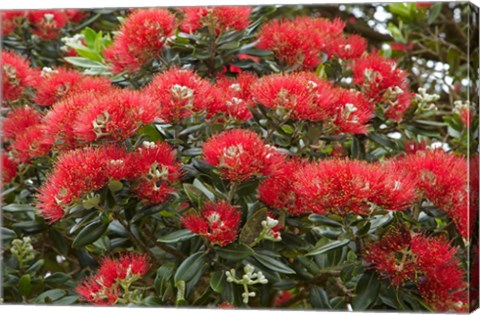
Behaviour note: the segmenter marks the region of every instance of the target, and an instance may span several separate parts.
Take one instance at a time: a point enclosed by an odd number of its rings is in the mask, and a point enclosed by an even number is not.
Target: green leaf
[[[251,248],[246,245],[242,244],[233,243],[228,246],[224,247],[220,247],[216,248],[216,253],[222,258],[229,260],[242,260],[245,258],[254,254],[254,252]]]
[[[157,241],[163,243],[175,243],[177,242],[186,240],[191,238],[195,236],[197,234],[195,234],[190,231],[186,229],[182,229],[184,230],[175,231],[169,234],[163,236],[158,239]]]
[[[12,240],[16,238],[17,238],[17,234],[12,230],[4,227],[0,227],[0,231],[1,241],[5,241]]]
[[[45,283],[50,284],[60,284],[65,283],[72,278],[68,275],[64,273],[60,272],[56,272],[45,278]]]
[[[440,14],[442,9],[443,4],[441,3],[436,3],[429,8],[429,13],[427,22],[429,23],[427,24],[432,24],[437,18]]]
[[[96,32],[92,29],[88,27],[84,29],[83,29],[82,33],[84,36],[84,38],[85,42],[90,49],[93,49],[94,47],[95,40],[96,36]]]
[[[90,244],[94,242],[101,237],[108,228],[108,224],[98,221],[94,221],[82,229],[75,238],[72,244],[72,248],[78,248]]]
[[[327,293],[324,289],[317,286],[313,286],[310,290],[310,302],[314,308],[321,309],[332,309]]]
[[[35,211],[35,208],[32,206],[28,204],[9,204],[2,207],[3,212],[4,211],[11,212],[18,212]]]
[[[187,282],[193,278],[197,273],[202,271],[202,269],[206,267],[206,262],[205,258],[206,254],[203,252],[197,252],[184,260],[178,268],[174,276],[174,282],[177,283],[180,281],[184,281]]]
[[[255,48],[251,48],[251,49],[242,50],[241,53],[253,56],[264,57],[268,56],[273,55],[273,53],[272,51],[256,49]]]
[[[352,305],[354,310],[365,310],[376,300],[380,290],[380,283],[374,271],[373,270],[369,270],[364,273],[358,282],[355,290],[356,294],[353,300]]]
[[[201,181],[196,178],[195,178],[193,182],[193,185],[201,191],[209,200],[214,201],[215,199],[215,194]],[[213,189],[215,188],[211,187],[209,188]]]
[[[257,237],[262,230],[261,222],[266,219],[267,215],[267,209],[260,209],[251,216],[247,221],[241,231],[239,238],[240,242],[248,245],[252,243]]]
[[[375,133],[371,133],[367,135],[369,139],[370,139],[384,147],[395,150],[396,148],[396,143],[392,140],[389,139],[384,135],[379,134]]]
[[[324,215],[314,214],[312,214],[308,216],[308,219],[312,222],[316,223],[320,223],[323,225],[325,225],[335,227],[341,227],[342,225],[343,224],[339,222],[328,217]]]
[[[78,296],[66,296],[60,299],[55,301],[55,305],[72,305],[76,303],[78,303],[77,302],[79,298]]]
[[[79,67],[85,68],[89,68],[108,69],[105,65],[100,62],[91,60],[84,57],[66,57],[64,58],[67,62]]]
[[[274,271],[285,274],[295,274],[296,272],[288,266],[282,262],[280,261],[265,255],[260,254],[256,253],[254,257],[259,262],[266,267],[273,271]]]
[[[213,273],[212,274],[210,280],[210,286],[214,292],[221,293],[223,292],[226,282],[226,278],[225,273],[224,271],[217,271]]]
[[[306,256],[310,256],[322,254],[330,251],[334,249],[340,248],[347,245],[350,241],[349,239],[345,239],[343,240],[337,240],[321,246],[315,248],[308,253],[307,252]]]
[[[156,277],[154,281],[155,290],[156,290],[158,296],[163,296],[168,286],[168,283],[172,277],[174,269],[175,269],[175,263],[171,262],[161,266],[161,267],[157,269]]]
[[[39,260],[38,260],[26,270],[26,273],[33,274],[34,274],[40,270],[43,266],[44,265],[44,261],[45,260],[41,259]]]
[[[52,289],[54,290],[49,290],[44,292],[41,294],[35,299],[35,303],[39,304],[50,303],[58,300],[66,295],[66,291],[59,289]]]
[[[31,278],[30,274],[24,274],[20,279],[19,281],[18,288],[21,295],[25,297],[29,296],[32,290],[31,282]]]

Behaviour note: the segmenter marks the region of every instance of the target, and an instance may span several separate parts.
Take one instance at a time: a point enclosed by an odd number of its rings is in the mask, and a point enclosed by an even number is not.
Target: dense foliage
[[[2,246],[2,282],[4,303],[22,303],[170,306],[250,307],[364,310],[469,311],[478,303],[478,154],[478,120],[475,103],[478,58],[469,58],[478,52],[475,9],[463,3],[411,4],[372,5],[159,8],[123,10],[2,11]]]

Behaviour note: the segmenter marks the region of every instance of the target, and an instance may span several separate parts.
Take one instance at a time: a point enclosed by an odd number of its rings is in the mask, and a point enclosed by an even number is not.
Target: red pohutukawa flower
[[[367,132],[367,128],[366,124],[373,116],[374,110],[374,106],[364,99],[363,95],[359,92],[350,90],[337,89],[337,98],[329,110],[329,116],[338,131],[355,134],[362,134]]]
[[[40,114],[37,110],[32,107],[28,106],[24,106],[22,107],[18,107],[11,110],[3,121],[3,138],[6,140],[14,140],[18,136],[23,133],[26,129],[32,126],[40,123]]]
[[[52,171],[48,176],[44,184],[39,190],[37,197],[38,202],[37,207],[42,215],[53,222],[62,218],[68,210],[72,203],[85,196],[89,193],[94,192],[102,188],[112,179],[118,180],[122,177],[132,178],[133,171],[129,168],[134,166],[135,162],[128,161],[128,155],[122,148],[115,146],[102,146],[97,148],[89,147],[65,152],[60,155],[54,165]],[[121,169],[122,175],[118,176]]]
[[[51,144],[58,148],[63,150],[72,149],[80,145],[78,138],[73,125],[77,118],[78,114],[82,112],[87,106],[98,98],[96,94],[91,92],[87,92],[74,95],[66,98],[56,103],[52,106],[51,110],[46,113],[42,120],[45,129],[45,133],[49,136],[45,139],[51,141]]]
[[[31,25],[31,32],[36,35],[41,39],[46,40],[50,40],[58,38],[61,33],[61,29],[68,23],[68,16],[61,10],[32,10],[28,12],[28,19]]]
[[[413,182],[399,172],[387,168],[387,165],[375,164],[352,160],[330,160],[307,165],[295,173],[294,180],[294,191],[301,204],[316,214],[335,213],[343,215],[350,213],[364,215],[370,213],[376,206],[390,210],[405,210],[411,205],[415,196]]]
[[[176,160],[176,156],[172,149],[168,144],[164,143],[144,142],[142,147],[138,148],[134,155],[135,167],[135,184],[133,190],[135,194],[146,201],[150,204],[159,204],[167,200],[175,190],[173,184],[179,180],[181,174],[180,165]]]
[[[331,43],[342,34],[345,23],[339,19],[329,20],[320,18],[298,17],[292,20],[273,20],[264,25],[259,32],[259,42],[257,46],[261,49],[272,50],[279,61],[295,69],[313,69],[321,63],[321,52],[326,50],[328,43]],[[355,50],[358,50],[357,41],[351,44],[353,52],[353,44],[355,44]],[[339,51],[345,54],[345,49]]]
[[[76,23],[80,22],[88,16],[90,14],[86,11],[85,11],[77,9],[65,9],[64,12],[67,16],[70,22]]]
[[[341,59],[355,59],[360,57],[367,51],[368,45],[366,40],[362,37],[358,35],[351,35],[347,37],[338,37],[327,43],[325,50],[326,54],[330,56],[336,56]]]
[[[415,180],[415,185],[418,191],[419,197],[427,199],[437,207],[445,211],[454,222],[458,230],[464,238],[468,238],[469,234],[468,211],[468,168],[466,159],[462,157],[447,153],[442,150],[439,149],[435,150],[428,150],[418,151],[414,154],[409,155],[399,161],[400,168],[409,173]]]
[[[225,131],[212,137],[203,144],[203,156],[206,161],[218,169],[222,178],[232,181],[246,181],[256,176],[266,176],[270,175],[277,165],[283,161],[283,157],[272,147],[265,144],[255,132],[240,129],[232,129],[234,130]]]
[[[159,105],[159,117],[166,122],[172,122],[177,121],[194,113],[201,113],[210,108],[215,108],[218,101],[213,86],[207,81],[203,79],[191,70],[173,68],[163,73],[157,75],[145,89],[145,93],[151,97]]]
[[[402,119],[403,115],[410,105],[413,94],[408,89],[407,72],[397,68],[395,61],[383,57],[377,54],[373,54],[356,60],[353,70],[354,76],[354,82],[361,86],[365,94],[370,101],[377,103],[381,103],[385,105],[385,117],[398,121]]]
[[[389,230],[379,241],[367,245],[364,256],[366,261],[372,264],[382,277],[390,280],[392,284],[398,287],[405,284],[412,283],[416,285],[419,292],[425,302],[438,312],[455,311],[465,311],[468,307],[468,297],[467,284],[464,279],[466,273],[461,269],[459,259],[455,257],[457,251],[444,237],[429,237],[423,234],[412,235],[404,226]]]
[[[151,98],[142,93],[136,91],[121,90],[112,92],[97,98],[87,105],[85,109],[77,115],[74,125],[74,131],[79,140],[89,142],[99,140],[121,141],[131,136],[143,125],[151,123],[155,120],[158,108]]]
[[[18,163],[12,158],[8,152],[3,152],[0,157],[2,161],[1,165],[2,165],[1,171],[2,177],[2,181],[3,183],[7,183],[11,181],[16,177],[17,173]]]
[[[102,94],[106,93],[112,89],[109,79],[92,77],[83,75],[76,71],[64,68],[59,68],[55,70],[49,69],[44,69],[41,74],[42,78],[37,88],[37,93],[34,100],[39,106],[51,106],[56,102],[75,94],[87,92],[97,92],[98,94]]]
[[[262,77],[257,83],[252,86],[252,93],[255,101],[265,106],[275,110],[280,109],[289,117],[295,119],[301,119],[315,121],[326,118],[334,103],[338,98],[335,88],[328,82],[317,78],[313,73],[302,73],[285,74],[276,74]]]
[[[45,133],[43,124],[37,124],[29,127],[19,134],[15,139],[11,146],[12,154],[16,157],[22,162],[27,163],[31,160],[39,157],[46,156],[50,153],[51,149],[51,141],[46,140],[47,135]]]
[[[113,45],[105,50],[104,53],[106,60],[112,63],[112,71],[116,73],[127,71],[131,72],[136,71],[144,64],[150,61],[160,54],[163,47],[166,41],[173,33],[176,27],[176,21],[175,16],[166,9],[139,9],[132,12],[124,21],[119,31],[115,36]]]
[[[247,72],[243,72],[238,75],[236,79],[228,78],[222,78],[216,82],[216,86],[219,98],[219,102],[213,102],[214,106],[218,106],[215,108],[209,108],[209,115],[222,114],[228,119],[234,119],[244,121],[250,120],[253,116],[248,107],[254,105],[251,92],[251,87],[258,79],[256,75]]]
[[[1,53],[2,79],[2,97],[5,102],[14,102],[27,97],[28,89],[34,87],[37,82],[38,76],[34,69],[30,68],[29,62],[21,56],[9,51],[2,50]]]
[[[0,35],[4,36],[8,36],[9,35],[14,31],[16,27],[20,25],[22,21],[26,16],[27,15],[27,11],[21,10],[5,10],[7,11],[0,12],[0,22],[1,20],[0,29]]]
[[[181,31],[188,33],[195,33],[197,30],[210,24],[214,26],[217,35],[228,30],[241,30],[247,28],[250,22],[249,19],[252,9],[250,6],[221,6],[217,7],[194,7],[181,9],[184,15],[183,21],[180,26]]]
[[[75,290],[84,300],[97,305],[112,305],[118,302],[129,303],[128,296],[123,295],[133,282],[141,279],[147,273],[151,266],[146,255],[131,252],[121,255],[118,259],[108,258],[102,260],[97,274],[89,277],[80,285]]]
[[[291,159],[285,161],[277,167],[270,177],[262,180],[258,188],[259,196],[260,200],[269,206],[278,209],[286,209],[291,214],[296,215],[306,213],[310,210],[304,208],[297,199],[293,187],[295,183],[292,179],[297,171],[307,162],[295,159]]]
[[[239,210],[225,201],[215,202],[207,202],[199,214],[195,214],[189,215],[182,219],[182,222],[186,228],[192,231],[193,233],[205,236],[211,243],[221,246],[225,246],[235,241],[237,237],[241,214]]]

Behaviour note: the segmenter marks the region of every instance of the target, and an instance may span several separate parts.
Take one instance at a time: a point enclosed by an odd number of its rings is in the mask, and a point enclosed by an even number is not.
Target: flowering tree
[[[4,301],[29,303],[166,306],[261,307],[365,310],[466,311],[476,308],[478,292],[478,250],[477,219],[478,195],[478,122],[473,99],[476,76],[465,62],[474,49],[475,29],[467,23],[474,14],[468,5],[438,3],[324,7],[199,7],[170,9],[7,11],[2,13],[2,173],[2,284]],[[452,38],[451,27],[439,28],[454,15],[452,27],[469,41],[467,45]],[[384,19],[372,18],[372,10],[383,11]]]

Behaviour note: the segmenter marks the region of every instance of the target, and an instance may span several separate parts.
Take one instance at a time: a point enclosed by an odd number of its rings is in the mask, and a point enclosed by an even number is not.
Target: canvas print
[[[478,8],[467,2],[391,3],[182,7],[19,10],[1,11],[2,140],[1,167],[1,303],[58,305],[321,310],[466,313],[478,308],[478,53]]]

